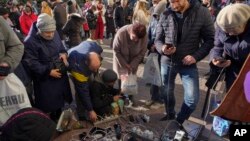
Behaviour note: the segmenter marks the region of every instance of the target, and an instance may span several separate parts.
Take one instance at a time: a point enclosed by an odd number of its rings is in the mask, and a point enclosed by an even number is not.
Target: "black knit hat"
[[[48,116],[48,115],[35,108],[26,108],[20,110],[15,114],[11,116],[11,118],[3,125],[2,130],[2,134],[0,140],[3,141],[47,141],[51,140],[52,137],[56,130],[56,125]]]
[[[9,10],[7,8],[1,7],[0,8],[0,14],[1,16],[9,13]]]
[[[117,79],[118,78],[116,73],[112,70],[110,69],[108,69],[104,71],[101,76],[104,83],[106,83],[115,82]]]

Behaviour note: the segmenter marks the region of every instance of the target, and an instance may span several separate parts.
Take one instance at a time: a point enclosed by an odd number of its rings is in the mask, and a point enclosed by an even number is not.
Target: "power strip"
[[[121,116],[117,115],[110,115],[112,116],[108,116],[101,120],[99,120],[93,123],[95,126],[99,124],[100,124],[112,121],[117,119]]]

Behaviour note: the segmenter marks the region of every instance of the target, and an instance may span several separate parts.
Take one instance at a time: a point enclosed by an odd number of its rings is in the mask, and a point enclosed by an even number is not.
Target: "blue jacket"
[[[234,36],[230,36],[223,31],[218,27],[217,29],[216,27],[215,38],[214,47],[211,51],[211,59],[218,57],[222,57],[223,55],[224,54],[231,59],[231,61],[235,62],[237,64],[243,65],[243,64],[247,57],[250,52],[250,20],[247,25],[246,30],[242,35]]]
[[[88,83],[89,76],[93,73],[89,70],[88,65],[88,61],[87,63],[88,57],[90,52],[94,52],[98,54],[100,54],[104,51],[103,50],[95,41],[92,41],[88,39],[77,46],[73,48],[71,48],[68,52],[69,56],[68,60],[69,64],[69,68],[72,76],[77,84],[75,84],[76,90],[80,97],[84,103],[85,108],[89,111],[93,110],[93,105],[92,107],[91,99],[89,93],[89,81]]]
[[[226,68],[226,76],[225,78],[227,91],[229,89],[233,83],[240,71],[242,67],[250,52],[250,21],[249,21],[245,29],[246,29],[244,33],[240,35],[236,36],[229,36],[218,27],[219,28],[216,28],[215,38],[214,47],[211,51],[211,53],[210,58],[213,59],[219,57],[227,57],[225,58],[231,60],[231,64],[230,66]]]
[[[63,74],[61,78],[54,78],[49,75],[51,70],[54,69],[52,59],[59,58],[59,53],[66,52],[66,51],[62,43],[58,33],[55,30],[55,34],[53,40],[46,40],[36,33],[39,31],[36,27],[36,21],[32,26],[30,31],[24,42],[24,47],[25,45],[23,60],[22,59],[23,65],[29,69],[33,79],[34,87],[35,102],[35,106],[45,112],[52,112],[58,110],[64,106],[64,96],[67,95],[71,96],[71,91],[69,86],[69,82],[67,74]]]

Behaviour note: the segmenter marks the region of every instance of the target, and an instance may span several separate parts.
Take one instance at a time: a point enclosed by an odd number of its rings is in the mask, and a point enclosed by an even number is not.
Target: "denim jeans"
[[[162,63],[161,66],[161,73],[163,84],[162,95],[164,99],[165,103],[165,107],[166,111],[169,116],[175,116],[175,112],[174,107],[175,109],[175,94],[174,96],[175,80],[175,79],[178,73],[179,74],[181,78],[184,90],[184,100],[181,108],[179,113],[177,115],[177,121],[182,124],[185,120],[189,118],[189,117],[195,109],[198,102],[199,96],[199,79],[197,66],[195,65],[186,66],[182,65],[171,65],[166,63]]]

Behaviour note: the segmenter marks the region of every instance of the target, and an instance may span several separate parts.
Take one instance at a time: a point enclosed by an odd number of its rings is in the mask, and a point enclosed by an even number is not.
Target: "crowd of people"
[[[38,2],[34,0],[28,0],[24,3],[20,0],[10,0],[0,5],[0,81],[4,81],[13,71],[20,79],[26,88],[32,106],[38,109],[56,123],[61,115],[65,103],[71,104],[74,98],[76,102],[77,116],[79,120],[88,120],[95,122],[101,116],[112,114],[112,103],[116,103],[123,98],[123,92],[121,88],[121,84],[126,74],[135,74],[146,53],[156,53],[158,57],[162,86],[151,85],[150,92],[151,97],[145,105],[155,110],[164,105],[167,114],[160,120],[176,120],[181,126],[185,120],[189,118],[195,109],[199,100],[199,79],[197,63],[210,54],[211,66],[218,68],[225,68],[225,79],[227,91],[231,87],[250,52],[250,2],[246,0],[205,0],[201,1],[195,0],[154,0],[150,1],[144,0],[86,0],[83,4],[75,0],[46,0]],[[103,59],[102,52],[103,37],[111,40],[110,47],[113,51],[113,70],[110,68],[102,72],[99,71]],[[178,73],[181,78],[184,90],[184,100],[177,115],[175,109],[175,80]],[[8,136],[7,130],[3,130],[3,139],[7,140],[15,136]],[[73,82],[75,94],[73,99],[69,80]],[[136,99],[130,94],[129,98],[136,107]],[[3,127],[12,120],[1,122]],[[115,81],[119,87],[114,88]],[[8,108],[1,105],[1,109]]]

